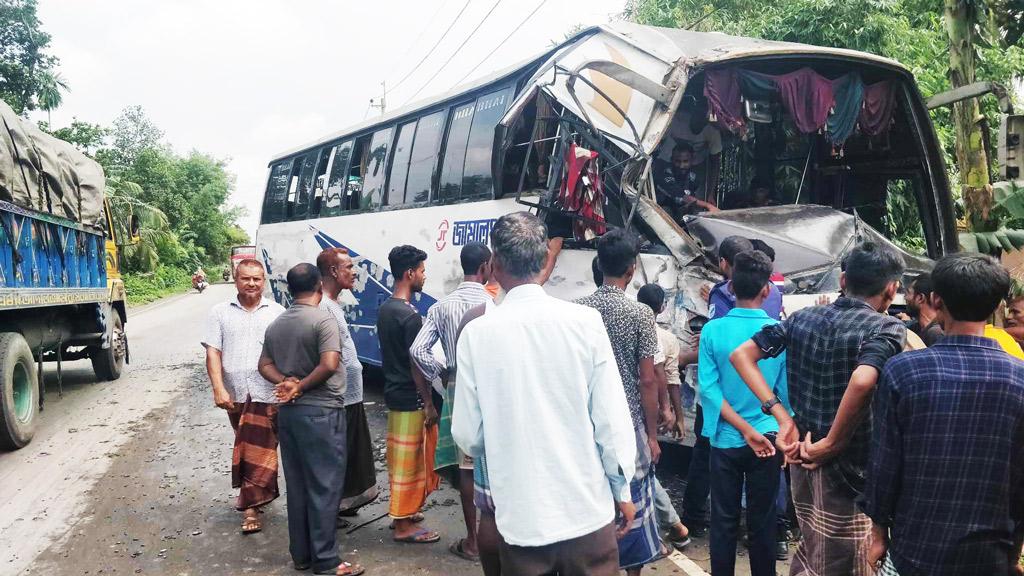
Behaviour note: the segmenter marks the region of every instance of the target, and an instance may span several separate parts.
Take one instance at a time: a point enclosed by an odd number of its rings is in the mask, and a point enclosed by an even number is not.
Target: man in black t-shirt
[[[653,175],[658,203],[678,220],[684,215],[705,211],[717,211],[718,209],[714,202],[713,194],[708,192],[705,178],[693,164],[694,152],[692,146],[684,141],[673,147],[670,164],[660,160],[654,160]]]
[[[382,356],[382,368],[385,381],[385,403],[388,409],[387,446],[387,460],[391,493],[389,513],[394,520],[394,541],[411,543],[431,543],[440,540],[439,534],[418,525],[422,518],[420,511],[431,491],[438,486],[438,478],[433,470],[433,445],[437,440],[436,425],[438,415],[432,401],[430,383],[413,378],[409,351],[422,325],[420,314],[410,302],[413,294],[422,290],[425,279],[426,253],[412,246],[402,245],[392,249],[389,255],[390,268],[394,283],[393,295],[378,310],[377,330]]]

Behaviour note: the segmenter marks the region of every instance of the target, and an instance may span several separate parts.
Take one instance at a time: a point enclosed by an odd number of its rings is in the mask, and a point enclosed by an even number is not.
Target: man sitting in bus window
[[[660,160],[654,160],[654,180],[658,203],[672,214],[674,218],[678,219],[685,215],[705,211],[718,211],[713,199],[713,194],[708,194],[705,178],[693,165],[694,151],[690,143],[680,142],[673,148],[670,164]]]
[[[760,207],[773,206],[778,205],[778,201],[772,197],[771,187],[767,181],[759,178],[755,178],[750,182],[747,207],[753,208]]]

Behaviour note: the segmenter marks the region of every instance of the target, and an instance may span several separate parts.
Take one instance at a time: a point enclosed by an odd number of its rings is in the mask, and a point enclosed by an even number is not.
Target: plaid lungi
[[[642,424],[634,428],[637,447],[636,472],[630,483],[631,498],[636,510],[635,518],[629,530],[618,543],[619,551],[619,564],[621,569],[630,569],[652,562],[661,552],[661,542],[657,526],[655,513],[654,468],[647,440],[647,434]]]
[[[890,555],[886,554],[884,560],[880,569],[877,574],[877,576],[900,576],[894,564],[893,563]]]
[[[791,565],[790,576],[874,576],[875,571],[868,561],[871,521],[859,508],[847,489],[835,485],[828,470],[828,466],[814,470],[808,470],[796,465],[790,465],[793,502],[802,537]]]
[[[229,417],[235,432],[235,439],[232,458],[232,487],[240,489],[236,505],[237,510],[244,510],[265,505],[279,496],[277,480],[278,472],[277,406],[273,404],[254,402],[248,396],[244,405],[236,404],[233,410],[229,410]]]
[[[474,459],[474,503],[477,508],[493,516],[495,513],[495,506],[492,496],[487,468],[487,462],[485,454],[479,457]]]
[[[452,414],[452,407],[454,403],[454,381],[445,388],[443,401],[438,423],[438,439],[433,466],[436,471],[460,464],[459,451],[454,441],[451,430]]]
[[[390,493],[389,515],[395,519],[407,518],[419,513],[429,494],[439,486],[439,477],[433,470],[434,456],[437,440],[437,426],[425,427],[423,410],[415,411],[389,411],[387,424],[386,455],[389,475]]]

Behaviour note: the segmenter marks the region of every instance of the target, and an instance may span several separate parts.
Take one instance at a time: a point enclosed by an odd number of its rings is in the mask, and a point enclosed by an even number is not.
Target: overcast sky
[[[380,97],[382,80],[392,86],[412,69],[454,20],[453,29],[418,70],[386,96],[389,109],[402,105],[422,88],[417,100],[449,89],[484,58],[512,29],[540,4],[538,0],[471,0],[456,21],[467,0],[366,1],[278,0],[39,0],[39,16],[46,31],[53,35],[51,53],[61,59],[59,71],[72,89],[52,116],[54,127],[66,126],[74,118],[108,126],[125,106],[140,104],[179,154],[194,149],[230,160],[229,169],[238,179],[232,202],[250,210],[241,225],[253,235],[268,161],[276,153],[361,121],[368,114],[380,114],[366,107],[370,98]],[[621,13],[625,0],[546,0],[538,12],[469,78],[481,76],[547,49],[552,41],[561,41],[572,26],[604,23]],[[493,12],[459,53],[456,49],[495,5]],[[438,69],[454,54],[452,60],[438,73]]]

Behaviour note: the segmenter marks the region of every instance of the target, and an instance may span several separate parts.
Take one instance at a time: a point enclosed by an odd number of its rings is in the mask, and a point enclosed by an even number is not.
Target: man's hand
[[[432,403],[427,403],[424,407],[424,426],[428,428],[432,426],[438,422],[438,414],[436,409]]]
[[[214,402],[217,407],[222,409],[229,410],[234,407],[230,395],[226,389],[222,387],[218,388],[214,388],[213,393]]]
[[[794,421],[790,418],[779,423],[779,432],[776,439],[776,446],[785,454],[785,463],[801,463],[799,450],[800,448],[799,434]]]
[[[874,524],[872,524],[868,554],[868,560],[871,566],[876,570],[880,570],[886,554],[888,542],[885,528]]]
[[[702,299],[706,302],[710,299],[709,298],[712,286],[708,284],[702,284],[700,290],[700,294]],[[699,338],[699,332],[697,337]],[[698,341],[698,347],[699,345],[699,340]]]
[[[835,457],[839,451],[839,447],[834,444],[827,436],[816,442],[812,442],[810,432],[808,432],[803,442],[800,443],[800,459],[804,462],[802,467],[812,470],[821,466],[822,464]]]
[[[660,427],[671,429],[675,427],[676,421],[676,417],[671,407],[666,405],[660,412]]]
[[[302,391],[300,385],[300,381],[293,377],[287,377],[287,378],[275,386],[275,395],[280,403],[286,403],[290,402],[301,395]]]
[[[758,458],[764,459],[769,458],[775,455],[776,451],[775,447],[769,439],[752,428],[743,434],[744,439],[748,445],[755,453]]]
[[[620,516],[618,525],[616,528],[616,538],[619,539],[623,538],[628,532],[635,518],[636,510],[634,504],[631,502],[617,502],[617,506],[621,516]]]
[[[684,419],[681,418],[677,420],[674,431],[679,441],[683,441],[686,436],[686,432],[685,423]]]
[[[656,437],[648,437],[648,443],[651,455],[651,459],[653,463],[657,463],[660,459],[661,451],[660,446]]]

